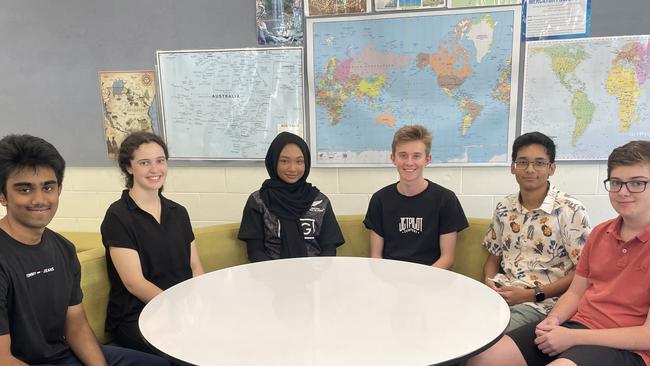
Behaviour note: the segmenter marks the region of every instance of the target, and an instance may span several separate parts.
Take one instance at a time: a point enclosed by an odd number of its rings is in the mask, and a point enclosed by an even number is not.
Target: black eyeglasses
[[[528,168],[531,163],[535,170],[541,170],[548,166],[551,162],[537,160],[533,161],[523,160],[516,160],[513,164],[515,169],[520,170],[524,170]]]
[[[605,188],[608,192],[617,192],[621,191],[622,187],[625,186],[630,193],[640,193],[645,191],[648,181],[635,180],[629,181],[624,181],[613,179],[607,179],[603,181]]]

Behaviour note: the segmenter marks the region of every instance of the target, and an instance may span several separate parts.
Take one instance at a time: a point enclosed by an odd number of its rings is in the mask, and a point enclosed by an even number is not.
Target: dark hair
[[[125,185],[128,189],[133,187],[133,175],[129,173],[127,169],[131,166],[131,161],[133,158],[134,151],[138,149],[140,145],[148,143],[156,143],[163,149],[166,159],[169,158],[167,146],[161,137],[152,133],[144,131],[141,131],[132,133],[126,137],[120,146],[118,157],[118,164],[122,173],[125,178]]]
[[[607,175],[609,179],[612,170],[617,167],[622,166],[629,166],[639,164],[650,164],[650,141],[640,140],[632,141],[622,146],[615,148],[609,156],[607,167]]]
[[[61,186],[63,181],[65,166],[65,161],[58,151],[53,145],[41,138],[29,135],[19,135],[13,134],[4,137],[0,141],[0,190],[6,197],[7,193],[6,185],[9,176],[15,172],[27,168],[49,167],[54,171],[58,185]]]
[[[398,144],[414,141],[422,141],[425,146],[425,151],[426,155],[430,154],[432,143],[432,135],[429,130],[425,127],[421,125],[405,125],[396,131],[393,138],[392,147],[392,151],[393,155],[396,151],[396,148]]]
[[[555,163],[556,148],[555,144],[551,138],[546,135],[536,131],[523,134],[515,139],[512,149],[512,161],[514,162],[516,159],[518,151],[522,148],[531,145],[536,144],[540,145],[544,147],[549,158],[550,163]]]

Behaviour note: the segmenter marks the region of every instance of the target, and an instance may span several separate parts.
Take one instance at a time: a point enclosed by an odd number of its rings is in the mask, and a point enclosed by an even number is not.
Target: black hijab
[[[314,200],[320,191],[314,186],[306,182],[311,167],[310,151],[304,140],[296,135],[286,132],[282,132],[275,137],[268,149],[265,160],[266,168],[270,178],[264,181],[260,189],[260,195],[262,200],[271,213],[278,217],[280,224],[281,258],[307,257],[307,249],[301,230],[300,218],[311,206]],[[281,151],[286,145],[293,143],[299,147],[304,157],[305,170],[303,175],[296,183],[286,183],[277,175],[277,166]]]

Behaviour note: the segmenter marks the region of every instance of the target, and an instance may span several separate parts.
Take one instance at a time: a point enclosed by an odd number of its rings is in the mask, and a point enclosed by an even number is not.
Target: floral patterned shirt
[[[578,200],[559,191],[552,183],[542,204],[538,209],[529,210],[522,206],[519,200],[519,194],[513,194],[506,197],[497,204],[492,222],[486,234],[483,244],[490,254],[501,257],[501,267],[503,271],[495,276],[495,280],[506,286],[513,286],[525,288],[531,288],[552,283],[574,270],[583,246],[591,229],[585,208]],[[558,298],[554,297],[538,303],[528,302],[526,304],[545,314],[551,310]]]

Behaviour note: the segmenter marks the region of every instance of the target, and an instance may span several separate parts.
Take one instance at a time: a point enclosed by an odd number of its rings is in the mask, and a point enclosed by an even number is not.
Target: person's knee
[[[487,350],[472,358],[465,364],[468,366],[503,366],[501,365],[525,366],[526,363],[523,356],[514,342],[509,336],[503,336],[499,341]]]
[[[555,366],[577,366],[577,364],[572,361],[568,359],[563,358],[559,358],[548,364],[550,366],[550,365]]]

